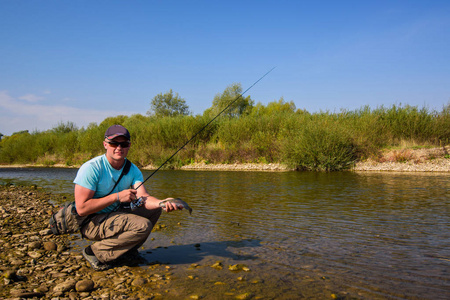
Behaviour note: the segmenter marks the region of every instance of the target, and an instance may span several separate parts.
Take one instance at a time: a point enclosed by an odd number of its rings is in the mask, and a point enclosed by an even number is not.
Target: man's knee
[[[135,220],[135,224],[132,226],[132,230],[136,232],[136,234],[138,234],[146,237],[150,234],[153,227],[152,222],[149,220],[145,218],[139,217],[132,218],[138,220]]]

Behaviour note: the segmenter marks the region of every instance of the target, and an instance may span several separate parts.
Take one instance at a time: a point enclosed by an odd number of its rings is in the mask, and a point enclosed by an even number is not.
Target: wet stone
[[[131,284],[134,286],[141,286],[145,285],[148,281],[144,278],[138,277],[133,280]]]

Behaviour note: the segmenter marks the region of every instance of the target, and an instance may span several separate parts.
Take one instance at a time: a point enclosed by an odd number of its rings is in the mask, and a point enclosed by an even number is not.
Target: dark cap
[[[130,140],[130,134],[128,130],[124,127],[120,125],[112,125],[106,130],[105,135],[106,138],[111,139],[115,138],[119,136],[123,136]]]

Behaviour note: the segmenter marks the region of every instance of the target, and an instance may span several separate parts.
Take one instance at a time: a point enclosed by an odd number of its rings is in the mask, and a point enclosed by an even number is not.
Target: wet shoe
[[[103,263],[100,262],[95,255],[91,255],[87,254],[86,249],[86,248],[82,250],[82,254],[84,257],[89,263],[92,268],[93,269],[99,271],[106,270],[110,268],[111,268],[111,266],[107,264]]]

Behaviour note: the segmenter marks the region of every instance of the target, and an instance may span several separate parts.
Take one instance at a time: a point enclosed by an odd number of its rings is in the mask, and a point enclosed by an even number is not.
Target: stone
[[[238,295],[237,294],[236,299],[243,300],[249,299],[253,297],[253,294],[249,293],[245,293],[243,294]]]
[[[79,292],[88,292],[92,290],[93,290],[95,285],[93,281],[89,279],[85,279],[87,280],[82,280],[77,282],[75,286],[76,291]]]
[[[76,282],[75,280],[68,280],[64,282],[56,285],[53,289],[54,292],[59,292],[63,293],[75,288]]]
[[[35,241],[28,244],[28,249],[31,250],[40,249],[42,246],[41,242],[37,241]]]
[[[44,236],[52,234],[52,233],[51,229],[45,229],[40,231],[39,230],[39,235]]]
[[[38,259],[38,258],[42,257],[42,254],[38,252],[34,251],[30,251],[29,253],[28,251],[28,256],[29,256],[34,259]]]
[[[57,250],[57,246],[56,243],[55,243],[51,241],[46,241],[48,242],[44,242],[43,246],[46,251],[55,251]]]
[[[14,258],[10,259],[10,261],[11,265],[18,266],[25,264],[26,263],[22,260]]]
[[[139,277],[137,278],[135,278],[132,282],[131,284],[134,286],[142,286],[147,283],[147,280],[145,278]]]

